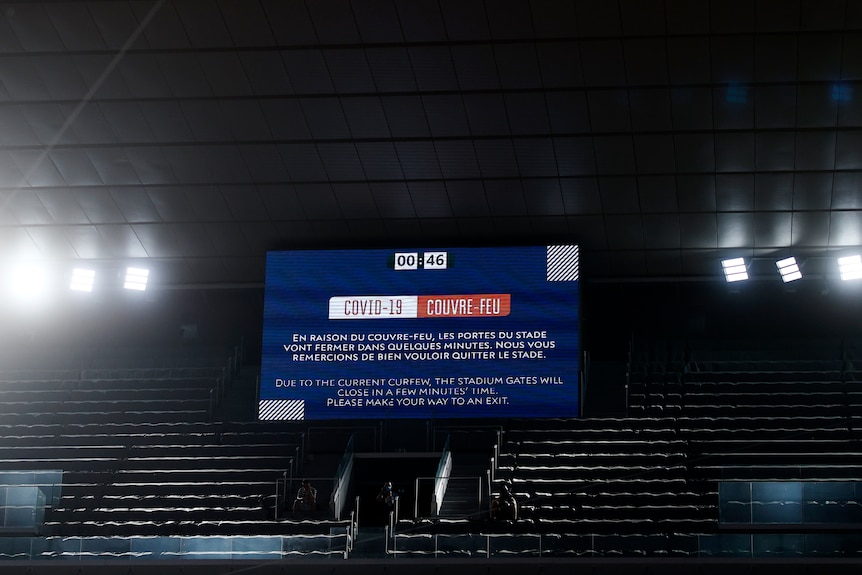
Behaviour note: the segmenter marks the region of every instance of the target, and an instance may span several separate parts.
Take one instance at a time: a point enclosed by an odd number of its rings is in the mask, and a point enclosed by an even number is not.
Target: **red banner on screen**
[[[511,294],[462,294],[460,295],[430,295],[418,296],[417,317],[421,318],[440,317],[496,317],[509,316],[511,309]]]

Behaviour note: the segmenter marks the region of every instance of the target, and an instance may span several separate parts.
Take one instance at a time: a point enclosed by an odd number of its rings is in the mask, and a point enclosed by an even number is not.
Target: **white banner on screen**
[[[329,311],[328,318],[332,320],[341,319],[417,319],[418,301],[418,295],[362,295],[360,296],[339,296],[331,297],[329,301]]]

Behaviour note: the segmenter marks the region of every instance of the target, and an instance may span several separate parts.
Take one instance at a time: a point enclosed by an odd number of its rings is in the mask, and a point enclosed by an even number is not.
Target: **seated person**
[[[490,507],[490,518],[493,520],[517,520],[518,516],[518,506],[513,494],[511,492],[508,484],[504,483],[501,487],[501,494],[492,500]]]
[[[295,514],[297,511],[308,512],[312,512],[316,510],[317,489],[312,486],[310,480],[306,479],[298,491],[292,509]]]

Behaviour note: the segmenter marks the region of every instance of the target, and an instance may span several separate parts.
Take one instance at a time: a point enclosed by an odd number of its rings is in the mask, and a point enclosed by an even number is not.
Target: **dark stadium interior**
[[[862,572],[862,391],[862,281],[841,281],[837,258],[862,253],[862,2],[852,0],[57,0],[0,2],[0,278],[21,263],[40,263],[55,282],[41,306],[24,305],[11,291],[0,293],[0,565],[29,573],[319,573],[590,573]],[[547,245],[579,245],[583,417],[546,420],[347,420],[336,422],[257,421],[266,255],[271,250]],[[495,524],[487,519],[490,493],[506,481],[522,504],[519,520]],[[291,517],[284,505],[307,474],[326,502],[308,516]],[[456,461],[451,482],[439,516],[431,510],[431,483],[445,444]],[[378,516],[368,492],[388,477],[404,490],[398,517]],[[349,452],[355,455],[343,518],[329,506]],[[69,292],[67,275],[77,266],[95,271],[92,293]],[[726,283],[721,260],[745,257],[749,281]],[[150,270],[145,292],[121,289],[127,265]],[[803,279],[784,284],[774,262],[794,256]]]

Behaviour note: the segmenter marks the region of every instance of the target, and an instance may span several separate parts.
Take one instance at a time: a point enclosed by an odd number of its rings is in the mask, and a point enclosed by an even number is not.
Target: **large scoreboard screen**
[[[579,254],[577,245],[519,246],[515,247],[276,251],[267,253],[261,374],[258,417],[262,420],[305,420],[409,418],[534,418],[579,416],[580,333],[579,328]]]

